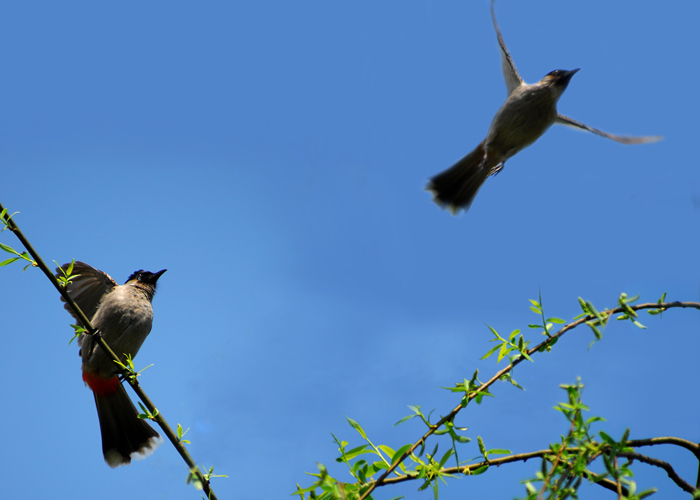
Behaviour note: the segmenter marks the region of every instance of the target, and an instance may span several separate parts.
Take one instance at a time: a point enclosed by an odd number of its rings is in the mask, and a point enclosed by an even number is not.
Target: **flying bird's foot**
[[[489,175],[490,176],[494,176],[500,173],[503,169],[504,168],[505,162],[501,162],[490,170]]]

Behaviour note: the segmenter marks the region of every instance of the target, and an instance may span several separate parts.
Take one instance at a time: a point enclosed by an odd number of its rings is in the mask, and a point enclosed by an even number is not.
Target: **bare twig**
[[[670,464],[664,461],[634,452],[622,452],[617,455],[619,456],[633,459],[664,469],[668,475],[670,479],[674,481],[681,489],[691,494],[700,491],[688,483],[678,475]]]

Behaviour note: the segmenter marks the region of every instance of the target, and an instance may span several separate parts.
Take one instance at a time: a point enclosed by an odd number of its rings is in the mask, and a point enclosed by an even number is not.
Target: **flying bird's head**
[[[575,73],[579,71],[580,67],[571,71],[563,70],[554,70],[547,74],[537,85],[543,89],[548,89],[550,91],[557,101],[566,89],[571,79]]]
[[[578,68],[570,71],[564,70],[556,70],[552,71],[546,75],[541,81],[543,83],[550,86],[555,86],[560,88],[562,92],[566,89],[571,79],[581,68]]]

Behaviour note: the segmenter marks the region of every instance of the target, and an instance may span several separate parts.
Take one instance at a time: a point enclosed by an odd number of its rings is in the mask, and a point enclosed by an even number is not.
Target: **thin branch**
[[[538,495],[538,500],[542,499],[550,480],[555,473],[560,460],[563,453],[567,447],[565,446],[561,446],[552,464],[552,468],[550,472],[545,479],[542,489],[539,496]],[[570,437],[573,432],[575,428],[575,421],[572,421],[566,440]],[[563,474],[556,487],[557,491],[560,488],[562,480],[567,476]]]
[[[665,436],[665,437],[631,440],[627,440],[626,444],[633,448],[648,446],[653,446],[661,444],[671,444],[682,447],[691,451],[700,461],[700,445],[681,438],[670,436]]]
[[[377,486],[382,485],[398,466],[443,425],[447,422],[451,422],[460,411],[468,405],[460,404],[435,424],[417,441],[394,462],[361,496],[358,500],[365,500]],[[529,357],[547,348],[569,331],[589,321],[597,321],[598,317],[594,315],[588,315],[566,325],[538,345],[526,351]],[[636,305],[627,305],[627,308],[634,310],[655,309],[665,310],[673,308],[694,308],[700,310],[700,302],[684,302],[676,301],[665,303],[648,303]],[[478,394],[491,386],[502,377],[510,372],[526,358],[520,354],[511,364],[500,370],[490,379],[485,383],[478,387],[478,391],[468,394],[467,403],[476,398]],[[619,307],[600,313],[606,316],[605,321],[609,320],[613,315],[628,312],[625,308]]]
[[[217,500],[216,496],[211,489],[209,482],[201,472],[185,447],[178,439],[176,434],[142,389],[134,376],[128,370],[120,368],[118,364],[116,368],[142,401],[151,414],[155,415],[154,419],[181,455],[189,467],[191,472],[195,473],[202,485],[208,499]],[[120,358],[114,353],[75,302],[57,280],[49,268],[18,227],[11,217],[7,222],[7,227],[19,240],[36,262],[36,266],[40,268],[79,318],[88,334],[92,336],[102,349],[111,356],[113,361],[120,362]],[[0,213],[5,209],[0,203]]]
[[[634,452],[622,452],[617,455],[619,456],[638,460],[641,462],[661,468],[665,470],[671,480],[673,480],[680,488],[689,493],[697,493],[699,490],[688,483],[678,475],[670,464],[664,461]]]
[[[533,452],[509,455],[504,457],[494,458],[484,461],[464,466],[445,468],[440,470],[440,475],[471,475],[472,472],[486,466],[490,467],[515,462],[526,462],[531,459],[536,458],[543,458],[552,453],[552,449],[546,449]],[[615,482],[606,478],[602,478],[598,475],[590,471],[586,470],[584,474],[586,478],[607,489],[617,493],[617,487]],[[418,477],[418,473],[412,473],[399,477],[386,478],[380,486],[390,485],[412,480],[423,479]],[[629,491],[623,486],[623,493],[627,496]],[[575,451],[579,448],[569,448],[569,451]]]
[[[617,492],[618,494],[618,500],[622,500],[622,493],[621,489],[622,485],[621,481],[619,477],[616,477]],[[619,470],[618,458],[616,455],[613,460],[614,467],[616,471]]]

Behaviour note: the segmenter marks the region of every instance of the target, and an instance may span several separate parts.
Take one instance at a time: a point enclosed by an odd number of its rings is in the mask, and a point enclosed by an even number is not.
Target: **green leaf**
[[[534,362],[524,348],[521,352],[521,355],[526,359],[531,362]]]
[[[488,325],[486,325],[495,336],[500,340],[504,341],[505,339],[502,338],[494,328],[487,324]]]
[[[566,322],[565,320],[558,318],[553,318],[555,317],[545,320],[548,322],[554,323],[557,324],[565,324]]]
[[[523,387],[519,384],[511,377],[510,380],[511,383],[516,387],[524,391],[525,391],[524,387]]]
[[[368,445],[362,445],[345,452],[344,456],[346,460],[351,460],[363,454],[373,453],[373,450],[367,450]],[[335,460],[342,463],[342,457]]]
[[[395,451],[390,447],[386,445],[380,445],[376,448],[378,448],[385,453],[388,457],[392,457],[395,455]]]
[[[597,310],[590,301],[588,302],[586,302],[586,304],[591,314],[592,314],[598,318],[598,319],[602,319],[603,317],[600,312],[597,311]]]
[[[636,326],[641,329],[647,329],[647,327],[640,323],[636,320],[631,318],[631,322]]]
[[[604,441],[608,444],[614,445],[615,444],[616,444],[615,440],[613,439],[607,434],[603,431],[599,431],[599,434]]]
[[[393,425],[394,427],[399,425],[413,418],[419,416],[416,414],[412,414],[414,415],[409,415],[401,419]]]
[[[501,363],[499,362],[507,355],[509,351],[509,348],[508,344],[504,342],[501,346],[499,352],[497,359],[497,363]]]
[[[588,425],[600,421],[606,421],[606,419],[602,417],[595,416],[590,418],[586,421],[587,426]]]
[[[492,348],[482,357],[479,359],[483,360],[487,359],[489,357],[501,347],[500,345],[497,345]]]
[[[489,467],[489,465],[485,465],[475,470],[470,472],[470,475],[479,475],[487,471]]]
[[[649,489],[639,493],[638,496],[639,500],[641,500],[650,496],[656,493],[659,490],[656,488],[653,488]],[[693,494],[693,498],[700,498],[700,493],[698,492],[697,492]]]
[[[491,449],[493,450],[488,450],[488,454],[500,454],[505,455],[512,454],[512,451],[505,449]]]
[[[406,444],[400,448],[395,452],[391,458],[391,463],[392,465],[397,462],[406,451],[411,448],[412,444]]]
[[[19,253],[12,248],[8,246],[1,243],[0,244],[0,249],[1,249],[9,253],[15,254],[16,255],[20,255]]]
[[[376,466],[374,462],[373,464],[369,466],[365,472],[365,476],[367,477],[371,477],[375,474],[381,470],[385,469],[387,467],[381,468],[377,466]],[[382,465],[386,465],[382,462],[381,463]]]
[[[442,469],[447,461],[454,453],[454,449],[450,448],[443,456],[441,459],[439,463],[439,467]]]
[[[365,439],[367,439],[367,436],[365,432],[359,424],[355,421],[349,417],[346,416],[347,419],[350,425]]]
[[[420,410],[421,406],[419,405],[408,405],[407,407],[417,415],[421,415],[422,414]]]
[[[11,264],[12,263],[20,259],[18,258],[20,257],[14,257],[16,258],[11,258],[6,260],[2,262],[0,262],[0,267]]]

